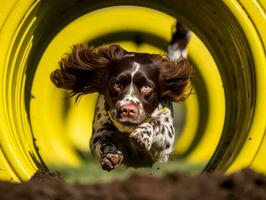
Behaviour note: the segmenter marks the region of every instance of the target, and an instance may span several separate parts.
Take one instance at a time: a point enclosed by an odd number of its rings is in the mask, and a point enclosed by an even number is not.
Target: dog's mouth
[[[130,132],[134,130],[137,126],[141,124],[148,118],[147,116],[142,114],[144,112],[139,111],[138,117],[134,118],[132,118],[122,117],[118,110],[116,109],[114,109],[108,112],[110,118],[113,122],[114,124],[120,131],[125,132]]]
[[[138,116],[133,118],[127,117],[122,116],[120,112],[121,111],[119,111],[115,109],[115,110],[110,111],[109,114],[113,121],[114,120],[115,120],[120,123],[126,125],[130,125],[128,126],[132,125],[132,126],[141,124],[146,118],[146,116],[143,116],[141,111],[137,111],[139,112]]]

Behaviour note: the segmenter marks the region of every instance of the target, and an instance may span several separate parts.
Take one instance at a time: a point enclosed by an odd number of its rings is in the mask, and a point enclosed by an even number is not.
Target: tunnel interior
[[[260,23],[257,24],[242,13],[243,3],[238,5],[234,1],[216,2],[210,1],[198,2],[177,0],[171,3],[163,1],[90,1],[76,0],[65,2],[61,0],[49,1],[17,1],[3,26],[0,39],[3,43],[2,58],[0,62],[4,66],[0,74],[2,78],[1,89],[1,110],[5,124],[1,125],[1,153],[3,157],[1,161],[5,167],[4,179],[26,180],[38,169],[45,170],[57,166],[78,167],[86,160],[89,153],[88,144],[92,128],[91,124],[97,97],[97,93],[84,96],[78,103],[69,97],[66,91],[55,88],[50,81],[50,73],[58,67],[58,61],[69,52],[74,44],[84,43],[97,47],[113,44],[119,44],[129,51],[167,54],[167,47],[176,21],[181,21],[194,32],[188,47],[188,55],[193,67],[192,83],[193,90],[189,98],[184,103],[174,104],[177,140],[173,156],[175,160],[186,163],[187,170],[192,169],[188,166],[198,166],[196,173],[218,170],[225,172],[252,165],[261,169],[259,162],[264,152],[265,117],[258,110],[265,111],[263,88],[265,69],[265,42],[260,37]],[[251,23],[255,28],[250,31]]]

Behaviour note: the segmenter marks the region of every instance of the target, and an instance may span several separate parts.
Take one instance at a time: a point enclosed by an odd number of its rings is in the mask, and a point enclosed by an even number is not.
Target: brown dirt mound
[[[62,177],[57,173],[51,173],[39,172],[35,174],[29,182],[21,184],[15,184],[0,182],[0,199],[3,200],[52,200],[88,200],[92,199],[115,200],[181,200],[218,200],[222,199],[235,200],[266,200],[266,177],[251,170],[247,169],[240,172],[227,176],[219,174],[207,174],[192,176],[182,173],[168,174],[162,178],[135,174],[131,175],[128,179],[121,181],[114,181],[109,183],[88,185],[79,183],[71,184],[66,183]]]

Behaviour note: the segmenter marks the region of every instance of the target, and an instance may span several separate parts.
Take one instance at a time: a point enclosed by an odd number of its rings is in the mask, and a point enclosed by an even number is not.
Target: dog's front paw
[[[130,140],[133,145],[138,149],[144,151],[148,151],[150,150],[152,145],[151,136],[151,130],[148,129],[138,128],[130,134]]]
[[[113,170],[114,168],[122,162],[123,158],[123,154],[119,151],[115,153],[107,153],[107,154],[102,156],[100,160],[100,164],[102,168],[103,169],[109,171]]]

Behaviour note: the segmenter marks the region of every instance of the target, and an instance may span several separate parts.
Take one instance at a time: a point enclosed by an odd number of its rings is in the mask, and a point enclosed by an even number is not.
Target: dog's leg
[[[144,123],[137,127],[130,135],[130,139],[132,144],[138,149],[144,151],[150,151],[154,160],[158,160],[164,162],[168,160],[169,155],[173,149],[175,138],[175,130],[173,124],[173,120],[171,110],[167,108],[161,109],[156,109],[152,115],[150,122]]]
[[[144,123],[140,125],[130,134],[130,140],[133,145],[138,149],[144,151],[148,151],[150,150],[152,145],[153,129],[153,125],[150,123]]]
[[[121,146],[119,146],[119,142],[117,137],[117,133],[113,133],[115,132],[109,128],[108,127],[109,121],[109,117],[105,109],[104,103],[105,103],[103,95],[100,95],[96,106],[93,124],[93,131],[92,135],[90,139],[90,147],[93,157],[99,161],[103,169],[109,171],[113,169],[122,162],[124,156],[121,150]]]
[[[154,119],[153,124],[152,122],[153,128],[152,147],[153,153],[157,160],[162,161],[160,162],[165,162],[168,160],[169,154],[173,151],[175,139],[175,129],[173,124],[173,120],[171,110],[168,108],[164,108],[160,110],[157,111],[159,112],[153,112]]]
[[[117,143],[114,136],[112,136],[118,133],[113,133],[106,129],[105,131],[105,129],[101,131],[93,134],[90,140],[90,147],[93,157],[99,161],[102,168],[105,170],[109,171],[113,169],[122,162],[124,155],[123,155],[121,147]]]

